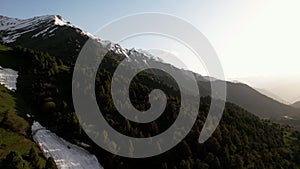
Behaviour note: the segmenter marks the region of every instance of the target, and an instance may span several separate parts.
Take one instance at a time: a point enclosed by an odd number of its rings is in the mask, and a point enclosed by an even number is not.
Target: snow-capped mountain
[[[43,16],[40,16],[27,19],[22,19],[12,18],[4,16],[0,16],[0,42],[1,42],[7,45],[20,45],[29,48],[37,50],[44,51],[56,56],[60,57],[63,61],[68,62],[73,62],[77,56],[82,46],[89,37],[92,37],[92,35],[76,27],[58,15],[47,15]]]
[[[112,42],[108,40],[104,40],[97,38],[91,34],[74,26],[59,15],[46,15],[44,16],[40,16],[27,19],[10,18],[5,16],[0,16],[0,42],[7,44],[15,44],[20,45],[31,48],[49,52],[51,54],[65,58],[75,60],[76,56],[74,52],[70,57],[68,48],[72,48],[79,53],[79,49],[84,45],[85,41],[89,38],[97,39],[103,46],[117,54],[129,58],[139,63],[147,63],[148,58],[150,60],[162,62],[162,60],[152,55],[148,52],[140,49],[125,49],[120,45]],[[63,52],[64,48],[68,50],[68,52]],[[28,44],[28,38],[30,38],[30,42]],[[41,39],[44,43],[40,44]],[[54,41],[56,43],[50,43]],[[62,44],[60,45],[54,45],[56,44]]]
[[[163,70],[167,72],[174,72],[181,75],[186,80],[191,80],[189,76],[185,76],[187,72],[173,66],[173,65],[165,63],[159,58],[154,56],[145,50],[132,48],[133,49],[125,49],[120,45],[107,40],[100,39],[76,27],[58,15],[48,15],[44,16],[41,16],[28,19],[20,19],[5,17],[0,17],[0,38],[2,35],[2,43],[9,45],[19,45],[37,50],[45,51],[53,55],[58,57],[63,61],[69,63],[75,63],[77,57],[82,47],[89,38],[93,39],[109,50],[116,54],[119,59],[123,59],[126,58],[133,68],[138,66],[145,67],[152,65],[158,66]],[[160,77],[164,78],[167,74],[156,73],[156,71],[150,71]]]
[[[18,72],[8,68],[2,68],[0,65],[0,84],[2,84],[6,87],[11,90],[16,90],[16,83],[18,75]]]
[[[181,72],[181,70],[176,68],[172,65],[163,63],[163,60],[159,58],[154,56],[145,50],[132,48],[133,49],[125,49],[120,45],[112,42],[108,40],[104,40],[97,38],[91,34],[76,27],[58,15],[45,15],[47,16],[42,16],[26,19],[8,18],[10,17],[0,16],[0,38],[2,35],[2,43],[7,44],[19,45],[48,52],[53,55],[58,56],[64,61],[70,62],[74,62],[81,48],[84,44],[88,38],[94,39],[100,43],[109,50],[113,52],[121,57],[127,58],[129,62],[139,65],[159,64],[167,70],[177,71]]]
[[[35,31],[39,31],[31,37],[34,38],[40,36],[44,37],[47,36],[54,36],[53,32],[59,28],[56,26],[66,26],[75,27],[72,25],[61,17],[62,16],[56,15],[44,15],[46,16],[35,17],[27,19],[23,19],[11,18],[3,16],[0,16],[0,30],[4,31],[4,35],[6,35],[1,40],[5,43],[10,43],[16,41],[18,37],[19,37],[24,34]],[[41,27],[45,27],[45,29],[41,30],[40,29]]]

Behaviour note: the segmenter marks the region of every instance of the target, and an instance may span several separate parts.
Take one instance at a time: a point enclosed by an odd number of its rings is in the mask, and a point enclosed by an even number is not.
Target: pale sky
[[[300,70],[299,66],[300,58],[300,1],[250,1],[237,2],[232,0],[225,3],[217,4],[213,3],[207,6],[207,10],[199,11],[194,11],[190,10],[190,17],[186,20],[197,27],[208,39],[214,47],[218,55],[223,66],[224,72],[226,78],[240,78],[252,76],[259,76],[294,75],[295,77],[300,75]],[[151,43],[148,36],[140,37],[122,44],[127,47],[148,48],[158,48],[158,44],[162,49],[165,43],[167,44],[165,48],[172,48],[175,50],[170,50],[171,53],[183,53],[176,46],[168,41],[164,42],[163,38],[157,38],[159,43]],[[196,68],[200,65],[191,60],[189,68],[199,72]],[[188,3],[185,8],[189,9]],[[189,60],[186,58],[184,60]],[[187,55],[183,54],[186,57]]]
[[[265,89],[290,103],[300,100],[300,65],[300,1],[295,0],[279,1],[246,1],[240,2],[226,1],[227,3],[216,4],[207,8],[208,10],[194,12],[194,16],[199,16],[199,19],[191,18],[187,20],[198,28],[208,39],[214,47],[222,64],[226,80],[230,80],[234,79],[246,83],[255,88]],[[128,47],[133,44],[133,46],[143,48],[160,48],[169,49],[169,52],[178,56],[191,56],[193,54],[182,50],[178,45],[162,38],[152,38],[156,43],[149,44],[150,40],[149,36],[145,36],[134,39],[130,39],[124,45]],[[187,63],[188,68],[205,75],[207,75],[201,63],[186,57],[182,62]]]
[[[262,4],[257,2],[255,4],[247,6],[241,5],[239,9],[234,10],[229,8],[225,11],[218,13],[219,15],[217,23],[222,23],[223,26],[217,28],[218,34],[211,36],[211,40],[219,54],[219,55],[224,67],[225,73],[228,77],[262,76],[275,75],[300,75],[300,70],[299,66],[300,58],[300,1],[291,1],[269,1]],[[232,11],[234,14],[225,16],[228,11]],[[210,37],[210,33],[206,36]],[[222,38],[223,43],[220,42]]]

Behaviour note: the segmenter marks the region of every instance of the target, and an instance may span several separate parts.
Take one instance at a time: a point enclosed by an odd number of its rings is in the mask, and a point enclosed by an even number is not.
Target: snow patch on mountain
[[[10,43],[14,42],[21,36],[26,33],[33,31],[31,38],[43,37],[43,39],[49,38],[55,36],[56,30],[58,30],[62,27],[65,26],[74,28],[76,32],[95,40],[102,44],[105,48],[119,55],[126,57],[129,61],[133,61],[136,63],[146,64],[147,65],[155,62],[155,61],[159,62],[163,62],[162,58],[156,57],[149,52],[145,50],[137,49],[131,48],[133,49],[127,49],[123,48],[120,44],[114,43],[108,40],[103,40],[95,36],[90,33],[77,28],[67,21],[58,15],[44,15],[46,16],[32,17],[34,18],[24,19],[11,18],[0,16],[0,30],[4,31],[2,39],[2,42],[6,43]]]
[[[96,38],[99,43],[101,43],[102,46],[109,50],[113,51],[117,54],[123,55],[128,58],[129,57],[128,54],[128,50],[124,48],[120,45],[112,42],[108,40],[103,40],[99,38]]]
[[[49,31],[48,33],[51,33],[58,29],[56,26],[55,28]]]
[[[0,16],[0,30],[4,31],[2,42],[7,43],[11,43],[17,40],[21,36],[26,33],[33,31],[35,31],[31,38],[36,38],[40,36],[47,38],[55,36],[55,31],[60,27],[65,26],[77,28],[76,29],[77,32],[90,38],[95,39],[103,45],[106,49],[113,51],[117,54],[122,55],[128,58],[132,54],[133,60],[137,60],[141,62],[147,63],[146,59],[149,58],[158,61],[162,62],[162,60],[152,55],[148,52],[144,50],[138,49],[138,50],[133,48],[129,50],[124,48],[120,45],[107,40],[102,40],[88,32],[82,30],[74,26],[59,15],[46,15],[44,16],[40,16],[27,19],[23,19],[11,18],[3,16]],[[137,58],[141,56],[143,58]],[[41,30],[37,31],[36,30]]]
[[[55,25],[64,26],[64,25],[74,27],[74,26],[67,21],[65,19],[58,15],[54,15],[54,23]]]
[[[88,37],[93,39],[97,39],[97,37],[90,33],[86,31],[79,29],[78,28],[79,33],[81,33],[83,35],[88,36]]]
[[[103,169],[103,168],[99,163],[95,155],[89,153],[89,152],[82,148],[66,141],[50,131],[45,129],[40,123],[35,121],[32,126],[31,128],[33,136],[34,141],[38,144],[46,158],[52,157],[54,160],[58,168],[63,169]]]
[[[7,68],[2,68],[0,65],[0,84],[4,85],[6,87],[10,90],[16,90],[16,85],[18,74],[18,72],[14,70]]]
[[[15,41],[19,37],[23,34],[44,28],[43,30],[39,32],[32,36],[32,38],[38,37],[39,36],[43,36],[43,37],[47,34],[53,33],[57,28],[57,26],[64,26],[75,27],[60,16],[58,15],[46,15],[44,16],[40,16],[27,19],[23,19],[11,18],[3,16],[0,16],[0,31],[1,31],[5,32],[3,33],[4,37],[3,36],[2,41],[5,43],[11,43]]]
[[[135,60],[133,61],[140,63],[142,62],[146,64],[151,61],[151,62],[155,62],[164,63],[164,61],[160,58],[151,54],[151,53],[147,51],[142,49],[137,49],[133,48],[129,50],[127,50],[127,53],[131,60]]]
[[[5,30],[13,27],[20,23],[21,20],[16,18],[9,18],[4,16],[0,16],[0,30]]]
[[[47,33],[47,31],[51,28],[49,27],[40,32],[32,36],[32,38],[39,36],[39,35],[44,34],[41,36],[45,36],[45,33]]]
[[[52,17],[51,15],[47,15],[45,16],[35,17],[27,19],[22,19],[12,18],[0,16],[0,30],[7,30],[11,31],[18,30],[22,29],[33,28],[37,27],[39,23],[46,22],[50,22]]]

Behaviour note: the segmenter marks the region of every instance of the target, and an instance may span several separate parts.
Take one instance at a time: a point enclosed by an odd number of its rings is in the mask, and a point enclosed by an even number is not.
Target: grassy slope
[[[36,144],[31,140],[30,135],[30,126],[29,122],[25,120],[25,115],[29,110],[21,96],[16,93],[12,92],[6,88],[2,85],[0,85],[0,146],[0,163],[6,156],[6,155],[12,151],[18,152],[20,154],[26,156],[29,152],[31,148],[35,149],[40,153],[40,157],[41,163],[45,164],[45,160],[43,157],[41,152]],[[13,68],[17,70],[22,61],[13,55],[10,48],[0,45],[0,66],[8,68]]]
[[[38,147],[30,138],[30,127],[29,123],[22,117],[27,109],[24,105],[22,100],[16,96],[16,94],[8,90],[4,86],[0,85],[0,122],[2,122],[5,117],[7,118],[5,124],[1,124],[0,127],[0,160],[4,159],[9,152],[13,151],[17,152],[22,155],[27,155],[32,147],[33,148],[39,151],[41,155],[42,155]],[[44,164],[45,160],[41,157]]]

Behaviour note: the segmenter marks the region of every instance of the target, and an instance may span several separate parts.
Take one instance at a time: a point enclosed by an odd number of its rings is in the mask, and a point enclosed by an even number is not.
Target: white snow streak
[[[0,65],[0,84],[2,84],[10,90],[16,90],[16,85],[18,74],[18,72],[11,69],[2,68]]]
[[[7,33],[1,40],[5,43],[10,43],[16,41],[17,38],[21,35],[26,33],[29,32],[37,30],[41,28],[41,25],[44,25],[45,29],[39,32],[32,36],[32,38],[34,38],[41,35],[44,37],[47,33],[51,34],[51,33],[58,28],[54,28],[57,25],[60,26],[66,26],[75,27],[61,17],[57,15],[45,15],[47,16],[32,17],[34,18],[24,19],[10,18],[8,17],[0,16],[0,31],[3,31]],[[52,30],[49,29],[53,28]]]
[[[50,131],[45,129],[39,122],[34,122],[31,128],[32,130],[33,138],[35,142],[39,145],[42,150],[45,157],[53,157],[55,162],[58,167],[58,168],[65,169],[103,169],[103,168],[99,163],[96,157],[87,151],[82,148],[75,145],[66,141]]]
[[[54,22],[55,20],[54,24],[57,25],[62,26],[66,25],[68,26],[75,27],[66,21],[66,20],[59,16],[55,15],[54,16]]]

